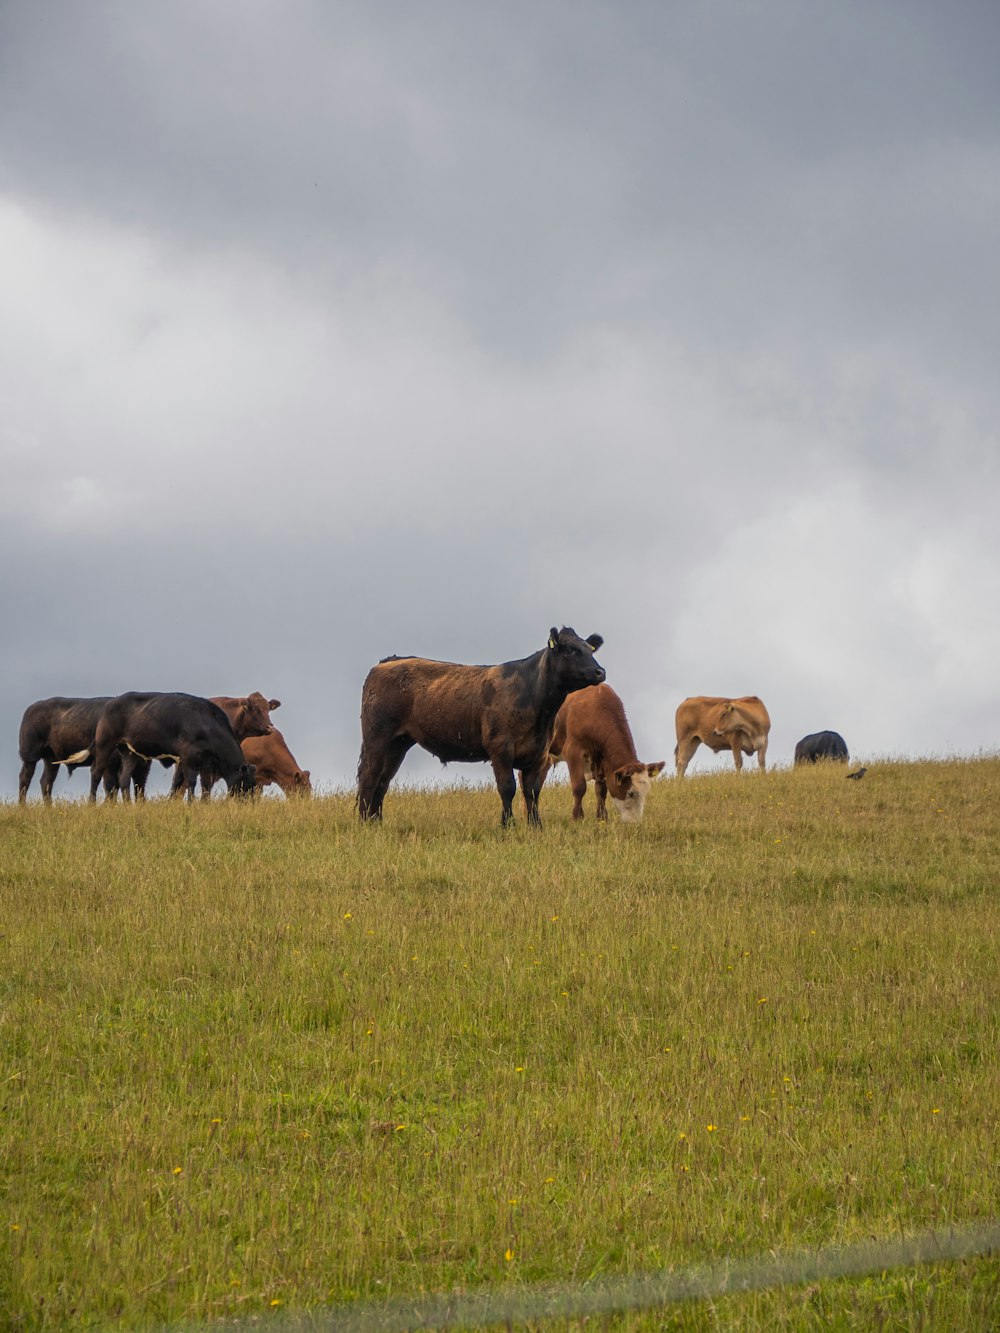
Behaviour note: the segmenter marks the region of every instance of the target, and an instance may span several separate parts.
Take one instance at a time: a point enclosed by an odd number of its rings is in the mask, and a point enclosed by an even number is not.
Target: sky
[[[349,790],[358,765],[360,689],[369,666],[392,652],[483,664],[523,657],[543,647],[551,625],[605,636],[599,659],[624,702],[642,761],[673,760],[675,708],[689,694],[760,695],[772,716],[769,762],[787,765],[801,735],[834,728],[859,759],[997,753],[1000,531],[1000,81],[1000,7],[991,1],[851,0],[820,6],[781,0],[539,0],[340,3],[335,0],[101,0],[60,9],[12,0],[0,7],[0,587],[0,801],[16,798],[20,715],[34,699],[151,690],[280,697],[274,721],[320,790]],[[489,780],[488,768],[440,765],[412,751],[400,780]],[[699,750],[691,774],[733,765]],[[55,789],[82,798],[86,772]]]

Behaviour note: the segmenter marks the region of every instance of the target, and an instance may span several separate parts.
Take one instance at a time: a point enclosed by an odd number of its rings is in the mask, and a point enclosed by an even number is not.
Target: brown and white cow
[[[273,727],[267,735],[249,737],[240,742],[246,761],[255,767],[257,791],[272,783],[278,785],[287,797],[312,795],[310,771],[302,770],[288,748],[281,731]]]
[[[603,682],[606,673],[593,656],[604,640],[598,634],[582,639],[571,628],[551,629],[546,647],[528,657],[491,666],[473,666],[412,657],[388,657],[372,668],[363,685],[361,711],[362,746],[358,766],[358,807],[361,820],[381,819],[385,792],[409,749],[417,744],[444,762],[491,762],[502,805],[502,824],[510,824],[516,786],[514,772],[519,769],[528,822],[539,826],[538,799],[555,718],[566,697],[574,691]]]
[[[606,799],[609,794],[622,822],[637,823],[642,819],[645,802],[654,778],[665,768],[665,760],[647,764],[638,760],[632,735],[620,696],[608,685],[603,683],[571,693],[559,710],[548,752],[548,768],[563,760],[567,764],[574,801],[572,815],[575,820],[584,818],[583,803],[588,779],[593,779],[597,799],[596,818],[607,821]]]
[[[757,754],[759,769],[764,772],[770,720],[763,702],[756,695],[731,698],[697,696],[685,699],[676,711],[677,745],[675,749],[676,775],[682,778],[700,743],[717,753],[731,748],[737,770],[742,770],[743,756]]]

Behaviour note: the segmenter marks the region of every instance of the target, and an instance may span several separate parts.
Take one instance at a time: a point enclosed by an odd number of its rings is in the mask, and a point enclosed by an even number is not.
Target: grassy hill
[[[159,799],[142,807],[0,806],[0,1203],[3,1232],[0,1305],[11,1327],[31,1329],[282,1313],[328,1302],[646,1270],[997,1219],[1000,1194],[1000,760],[873,765],[862,782],[845,782],[843,767],[658,782],[641,827],[572,825],[568,788],[548,785],[541,800],[545,829],[501,832],[495,792],[390,790],[383,827],[358,827],[350,797],[183,806]],[[1000,1263],[987,1259],[683,1307],[671,1327],[888,1327],[995,1328],[1000,1308]],[[660,1315],[621,1321],[631,1327],[663,1327]]]

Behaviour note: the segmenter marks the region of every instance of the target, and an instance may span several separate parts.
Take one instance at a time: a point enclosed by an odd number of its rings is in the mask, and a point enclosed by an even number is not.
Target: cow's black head
[[[605,679],[605,671],[597,662],[594,654],[604,641],[599,634],[592,634],[586,639],[580,638],[572,628],[563,627],[560,631],[554,627],[549,631],[548,650],[550,660],[554,663],[559,681],[567,693],[589,686],[602,683]]]
[[[229,787],[229,795],[241,797],[252,795],[255,789],[256,769],[254,765],[244,763],[239,768]]]

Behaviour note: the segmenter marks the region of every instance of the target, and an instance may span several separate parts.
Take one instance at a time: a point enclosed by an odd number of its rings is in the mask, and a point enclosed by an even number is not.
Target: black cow
[[[180,765],[191,801],[199,773],[205,768],[226,780],[230,795],[253,792],[255,775],[253,765],[247,764],[225,712],[208,699],[182,693],[129,693],[113,698],[104,709],[97,724],[94,765],[101,775],[115,771],[116,756],[128,756],[120,768],[119,786],[124,800],[128,800],[132,757],[142,760],[168,759]]]
[[[94,740],[99,718],[111,696],[88,698],[55,697],[33,703],[24,712],[19,735],[19,751],[22,762],[19,781],[19,802],[25,803],[29,786],[39,760],[43,761],[43,772],[40,782],[41,794],[44,801],[50,804],[53,785],[60,765],[65,765],[69,773],[80,767],[91,767],[91,799],[96,799],[96,789],[100,779],[97,770],[93,768]],[[113,781],[117,775],[112,774],[108,781]]]
[[[803,737],[794,748],[794,764],[815,763],[819,760],[828,759],[847,763],[849,759],[848,748],[843,738],[835,731],[824,731]]]
[[[208,699],[221,708],[229,721],[236,739],[242,744],[244,739],[267,735],[274,729],[270,721],[269,712],[280,707],[280,700],[268,699],[257,690],[247,696],[212,696]],[[145,799],[145,791],[151,766],[150,762],[132,755],[124,762],[132,781],[136,799]],[[183,770],[177,765],[171,783],[171,796],[183,788],[186,781]],[[202,773],[202,794],[205,799],[210,799],[212,785],[218,776],[206,771]],[[174,761],[167,756],[160,760],[164,767],[170,768]]]
[[[361,820],[381,819],[384,796],[407,751],[416,743],[444,762],[491,762],[502,804],[502,824],[510,824],[516,787],[514,770],[519,770],[528,821],[539,826],[538,797],[544,777],[548,747],[557,712],[570,692],[603,682],[606,673],[593,656],[604,640],[597,633],[583,640],[571,628],[551,629],[547,647],[526,658],[491,666],[472,666],[411,657],[387,657],[370,671],[363,686],[361,713],[362,745],[358,768],[358,807]]]

